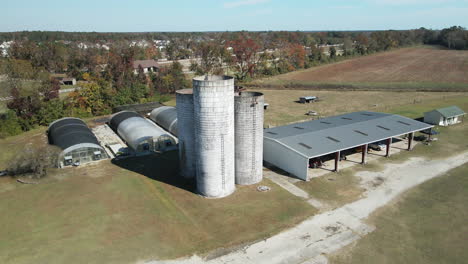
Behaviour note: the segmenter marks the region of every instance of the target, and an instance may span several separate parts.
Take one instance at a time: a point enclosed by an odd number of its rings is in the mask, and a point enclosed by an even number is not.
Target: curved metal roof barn
[[[167,106],[161,106],[151,111],[150,118],[152,120],[157,124],[174,135],[177,136],[178,132],[177,127],[177,111],[175,107]]]
[[[176,146],[176,141],[174,137],[152,122],[135,112],[127,111],[123,111],[113,115],[109,123],[112,129],[118,133],[121,138],[125,140],[130,147],[136,152],[155,151],[163,151],[172,149]]]
[[[71,117],[66,117],[52,122],[49,126],[47,132],[49,143],[57,146],[63,150],[59,159],[59,166],[70,165],[76,162],[85,163],[94,160],[98,160],[106,157],[105,151],[99,144],[98,140],[86,124],[85,122],[80,119]]]

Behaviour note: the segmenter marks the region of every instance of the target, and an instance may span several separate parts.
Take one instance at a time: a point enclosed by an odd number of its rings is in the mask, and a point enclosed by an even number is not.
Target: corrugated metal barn
[[[379,141],[386,140],[387,144],[387,156],[389,155],[389,151],[392,138],[404,135],[409,135],[409,140],[408,149],[411,149],[414,132],[432,128],[434,126],[401,116],[383,113],[371,112],[356,112],[347,114],[267,129],[264,130],[264,161],[284,170],[304,180],[309,180],[309,160],[313,158],[324,156],[330,154],[335,154],[335,170],[337,170],[341,151],[363,146],[366,151],[362,151],[362,160],[364,164],[367,151],[368,144]]]

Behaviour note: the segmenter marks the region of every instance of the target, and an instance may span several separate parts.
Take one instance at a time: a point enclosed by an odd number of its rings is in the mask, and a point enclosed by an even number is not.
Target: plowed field
[[[429,47],[419,47],[417,48],[407,48],[394,51],[381,53],[349,60],[342,62],[313,68],[309,70],[287,74],[277,77],[282,80],[305,81],[330,82],[424,82],[447,83],[468,83],[468,51],[446,50]]]

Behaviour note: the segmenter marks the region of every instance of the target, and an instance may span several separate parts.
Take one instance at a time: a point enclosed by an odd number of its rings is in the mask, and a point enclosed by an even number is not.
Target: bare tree
[[[11,159],[10,164],[8,171],[11,176],[18,176],[29,173],[33,175],[34,178],[44,178],[47,174],[47,169],[51,168],[56,166],[58,162],[58,158],[61,151],[58,147],[50,145],[40,146],[34,145],[30,143],[25,146],[23,150],[20,154],[16,155]]]

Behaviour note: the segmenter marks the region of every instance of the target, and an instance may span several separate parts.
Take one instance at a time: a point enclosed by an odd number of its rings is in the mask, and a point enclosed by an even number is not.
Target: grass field
[[[316,89],[340,89],[387,90],[452,91],[468,91],[468,51],[449,50],[430,46],[420,46],[422,47],[405,48],[392,51],[379,53],[312,68],[254,81],[252,85],[271,88],[286,87],[293,89],[311,88]]]
[[[205,199],[193,193],[193,183],[177,181],[176,151],[162,156],[147,156],[139,159],[115,162],[105,161],[85,167],[57,170],[40,185],[21,185],[8,178],[0,178],[0,223],[3,227],[0,231],[0,263],[131,263],[142,260],[179,257],[195,253],[204,253],[221,247],[227,248],[262,239],[294,225],[316,212],[310,205],[267,180],[261,183],[272,187],[271,191],[263,193],[257,191],[256,186],[238,187],[234,194],[224,199]]]
[[[370,218],[369,222],[375,225],[377,229],[354,244],[340,251],[331,259],[331,263],[341,264],[368,263],[411,263],[440,264],[465,263],[468,258],[467,243],[468,226],[466,222],[468,215],[468,164],[450,171],[445,175],[427,182],[409,191],[395,203],[380,209]]]
[[[424,111],[432,110],[431,107],[455,104],[460,104],[468,100],[468,93],[450,93],[408,92],[404,93],[398,92],[372,91],[321,91],[299,90],[267,90],[251,89],[265,94],[265,101],[270,104],[269,108],[265,112],[265,125],[276,126],[319,117],[311,117],[304,114],[309,111],[316,111],[322,117],[362,110],[387,112],[398,111],[402,114],[411,114],[411,111],[420,114]],[[307,104],[301,104],[296,102],[300,96],[305,96],[312,95],[320,97],[321,101]]]

